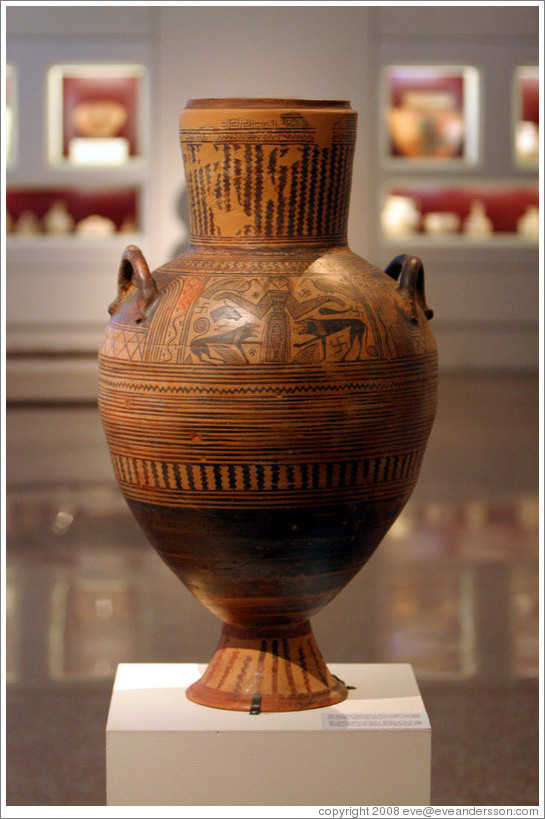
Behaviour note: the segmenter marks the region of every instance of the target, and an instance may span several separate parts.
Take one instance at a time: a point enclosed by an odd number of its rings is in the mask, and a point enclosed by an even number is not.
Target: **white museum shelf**
[[[130,233],[126,232],[102,238],[96,237],[87,237],[70,234],[66,236],[55,236],[39,235],[34,237],[8,236],[6,243],[6,257],[9,264],[19,269],[23,266],[31,265],[36,268],[45,268],[50,269],[72,263],[75,268],[84,261],[87,268],[90,261],[102,262],[121,255],[124,250],[128,245],[135,244],[144,248],[146,240],[146,235],[142,233]]]
[[[427,249],[468,250],[476,248],[483,250],[519,249],[523,248],[534,249],[538,248],[538,239],[532,239],[508,233],[498,233],[490,237],[481,238],[477,237],[472,238],[461,235],[428,235],[419,233],[417,234],[406,234],[398,236],[383,236],[381,242],[384,248],[400,248],[410,246],[416,246]]]

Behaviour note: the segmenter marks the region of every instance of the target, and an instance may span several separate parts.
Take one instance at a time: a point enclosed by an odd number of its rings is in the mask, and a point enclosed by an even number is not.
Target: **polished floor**
[[[443,377],[439,413],[416,492],[371,562],[312,623],[324,656],[331,662],[410,662],[415,670],[432,725],[432,805],[538,806],[539,609],[538,396],[537,377]],[[11,486],[8,461],[6,610],[7,736],[7,806],[99,806],[105,804],[105,728],[113,677],[119,662],[204,662],[215,646],[220,623],[189,595],[154,553],[134,523],[113,483]]]

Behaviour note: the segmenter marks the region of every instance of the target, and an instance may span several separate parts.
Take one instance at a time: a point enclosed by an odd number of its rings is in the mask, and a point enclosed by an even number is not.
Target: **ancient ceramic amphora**
[[[309,618],[326,605],[365,564],[407,501],[416,482],[436,408],[436,345],[428,323],[432,314],[425,304],[423,264],[415,257],[399,256],[382,272],[347,247],[347,220],[357,116],[347,102],[281,99],[203,99],[190,101],[181,115],[181,140],[190,210],[190,248],[150,274],[142,252],[132,245],[123,252],[116,298],[100,352],[99,404],[117,480],[133,514],[164,561],[203,604],[224,621],[220,641],[202,678],[188,689],[188,698],[205,705],[235,710],[288,711],[331,705],[347,697],[347,685],[329,672],[311,632]]]

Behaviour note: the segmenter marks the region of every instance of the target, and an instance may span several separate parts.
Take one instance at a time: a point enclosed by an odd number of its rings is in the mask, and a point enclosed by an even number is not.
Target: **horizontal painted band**
[[[204,501],[208,504],[214,495],[214,505],[261,505],[265,502],[279,500],[288,505],[305,500],[317,493],[324,499],[329,499],[329,495],[340,495],[345,502],[347,495],[358,496],[378,488],[381,495],[388,484],[396,484],[395,493],[399,495],[399,484],[411,484],[416,480],[423,455],[423,448],[400,455],[330,463],[280,464],[208,464],[168,462],[130,456],[112,452],[114,470],[120,486],[131,498],[166,505],[199,505]]]

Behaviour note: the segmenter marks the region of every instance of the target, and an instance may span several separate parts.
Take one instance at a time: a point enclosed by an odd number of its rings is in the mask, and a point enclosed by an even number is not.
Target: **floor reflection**
[[[145,596],[142,584],[122,577],[101,576],[98,572],[95,576],[76,575],[68,570],[59,574],[52,586],[50,601],[48,637],[48,666],[50,679],[63,680],[110,677],[114,674],[119,662],[143,662],[141,632],[146,619]]]
[[[410,663],[421,678],[444,679],[465,679],[476,672],[473,593],[473,576],[467,567],[453,567],[447,575],[436,567],[423,567],[416,565],[396,567],[392,566],[386,579],[388,588],[384,603],[381,659],[387,662],[399,662]]]
[[[51,496],[26,492],[7,498],[6,644],[7,680],[11,683],[40,680],[63,681],[111,679],[119,662],[201,661],[206,659],[220,625],[186,592],[155,555],[127,511],[116,488],[104,487],[78,490],[58,490]],[[364,572],[363,585],[339,604],[340,630],[350,629],[352,620],[363,624],[361,643],[373,648],[364,657],[353,647],[345,655],[331,660],[348,662],[409,662],[422,680],[464,680],[492,675],[526,679],[538,676],[538,500],[534,495],[492,504],[483,503],[410,505],[397,521]]]

